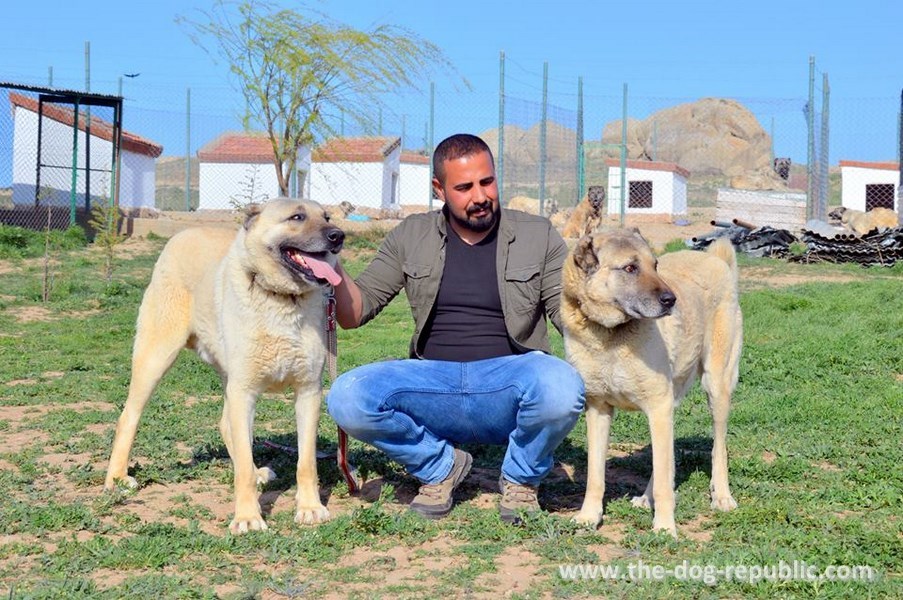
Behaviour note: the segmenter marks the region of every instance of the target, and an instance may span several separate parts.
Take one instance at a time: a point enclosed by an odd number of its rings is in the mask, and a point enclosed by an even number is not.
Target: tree
[[[383,24],[364,31],[344,25],[312,10],[304,14],[292,9],[281,9],[268,0],[218,0],[210,11],[200,11],[203,19],[197,22],[181,16],[176,20],[188,28],[192,39],[210,54],[227,62],[246,100],[245,128],[251,122],[261,123],[273,144],[274,162],[281,194],[287,196],[290,176],[299,148],[334,135],[337,115],[342,114],[364,125],[373,123],[373,116],[385,102],[386,93],[417,87],[435,67],[451,70],[451,65],[437,46],[404,28]]]

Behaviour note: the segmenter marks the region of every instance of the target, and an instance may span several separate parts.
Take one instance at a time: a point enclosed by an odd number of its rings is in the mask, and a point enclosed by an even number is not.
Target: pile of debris
[[[784,229],[776,229],[769,226],[757,227],[734,218],[731,222],[711,221],[715,228],[712,233],[692,238],[686,243],[689,247],[698,250],[704,249],[713,241],[721,237],[728,237],[740,252],[757,257],[771,257],[785,259],[791,262],[804,263],[824,262],[841,263],[854,262],[866,267],[875,266],[892,266],[898,261],[903,261],[903,227],[889,228],[881,230],[875,229],[861,236],[848,231],[839,231],[825,223],[809,221],[798,237]],[[804,244],[807,249],[802,253],[791,252],[791,245],[795,243]]]

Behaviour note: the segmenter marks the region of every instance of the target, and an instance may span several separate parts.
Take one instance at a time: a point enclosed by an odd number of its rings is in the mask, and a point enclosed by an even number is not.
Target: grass
[[[293,524],[294,455],[258,442],[254,459],[273,468],[278,478],[260,490],[271,530],[239,537],[229,536],[232,467],[217,431],[222,392],[215,373],[187,351],[161,383],[145,411],[134,447],[131,471],[142,487],[135,493],[100,491],[114,429],[129,381],[129,356],[138,304],[163,240],[151,240],[118,258],[112,282],[103,281],[103,255],[92,247],[57,245],[57,279],[49,303],[40,303],[41,260],[19,251],[27,242],[0,248],[0,409],[0,594],[8,598],[113,598],[380,597],[573,597],[810,598],[899,597],[903,584],[903,448],[899,442],[903,409],[903,363],[899,335],[903,328],[903,267],[876,269],[830,265],[797,265],[740,256],[745,338],[741,374],[729,428],[731,486],[740,508],[728,514],[708,509],[710,425],[704,397],[697,387],[677,410],[676,431],[679,541],[651,533],[651,515],[629,504],[650,473],[647,424],[640,414],[618,413],[613,426],[605,523],[595,532],[579,528],[568,519],[581,504],[586,460],[585,426],[582,419],[556,453],[558,468],[542,489],[541,502],[550,510],[515,529],[498,521],[493,487],[503,450],[474,446],[475,469],[450,517],[438,522],[422,521],[403,510],[417,486],[399,467],[374,449],[352,441],[350,457],[369,481],[362,497],[350,497],[332,460],[320,461],[321,488],[334,520],[314,528]],[[877,582],[739,581],[615,581],[561,578],[558,565],[691,565],[775,565],[796,561],[818,566],[867,564],[882,574]],[[384,358],[405,356],[411,329],[410,311],[400,297],[366,328],[340,332],[339,371]],[[256,422],[257,437],[291,447],[296,441],[289,397],[275,394],[259,401]],[[350,237],[347,268],[358,273],[370,258],[380,234]],[[335,426],[324,412],[317,446],[326,451],[336,448]],[[768,285],[769,276],[795,274],[799,284],[774,289]],[[562,354],[561,337],[553,333],[554,352]]]

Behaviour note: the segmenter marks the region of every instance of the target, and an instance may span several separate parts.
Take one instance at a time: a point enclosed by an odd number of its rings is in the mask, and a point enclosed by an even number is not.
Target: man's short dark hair
[[[495,165],[491,150],[484,140],[472,134],[460,133],[448,137],[439,143],[433,154],[433,173],[435,178],[441,182],[445,181],[444,162],[448,160],[454,160],[462,157],[469,156],[486,151]]]

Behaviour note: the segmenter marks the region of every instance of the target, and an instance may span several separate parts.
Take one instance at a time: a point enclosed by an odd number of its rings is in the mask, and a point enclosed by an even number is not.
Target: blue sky
[[[888,160],[896,158],[896,120],[903,77],[903,53],[900,42],[903,1],[864,0],[854,3],[783,0],[740,2],[703,0],[628,2],[578,2],[574,0],[502,2],[462,0],[456,2],[328,0],[308,4],[338,20],[363,29],[382,22],[403,26],[438,45],[473,87],[474,93],[456,97],[452,79],[445,77],[436,80],[439,107],[456,106],[456,112],[445,111],[435,138],[460,130],[480,131],[497,123],[500,50],[506,54],[506,94],[536,102],[541,100],[543,62],[549,63],[549,102],[573,110],[578,76],[583,76],[588,139],[597,138],[604,123],[619,117],[623,84],[629,85],[631,116],[644,117],[654,109],[710,96],[733,98],[749,104],[767,131],[777,122],[776,144],[788,128],[803,127],[802,105],[808,94],[809,56],[816,57],[818,98],[824,72],[831,78],[832,165],[839,159]],[[230,87],[226,66],[215,64],[174,21],[176,15],[194,16],[196,8],[209,8],[210,2],[160,0],[131,2],[54,0],[42,3],[14,2],[3,8],[4,35],[0,40],[0,80],[46,86],[51,66],[55,87],[85,87],[85,42],[89,40],[91,91],[115,94],[121,74],[140,73],[138,78],[124,80],[125,128],[165,143],[165,154],[185,153],[177,138],[185,128],[177,123],[156,131],[155,110],[178,112],[185,106],[186,88],[192,89],[192,106],[199,112],[234,114],[240,104]],[[416,94],[399,101],[417,105],[398,111],[412,114],[405,127],[420,132],[428,107],[427,94]],[[799,155],[798,133],[783,153]],[[281,6],[302,8],[301,4],[282,2]]]

